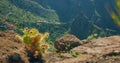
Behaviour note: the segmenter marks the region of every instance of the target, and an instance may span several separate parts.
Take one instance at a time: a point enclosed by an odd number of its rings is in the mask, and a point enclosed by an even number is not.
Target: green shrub
[[[18,37],[25,45],[26,51],[30,51],[33,52],[35,57],[39,56],[37,55],[43,56],[43,54],[47,52],[49,48],[49,45],[46,41],[47,37],[48,39],[49,33],[48,32],[42,33],[40,33],[37,29],[33,28],[29,29],[28,28],[24,28],[23,33],[25,33],[21,36],[19,35],[15,36]]]

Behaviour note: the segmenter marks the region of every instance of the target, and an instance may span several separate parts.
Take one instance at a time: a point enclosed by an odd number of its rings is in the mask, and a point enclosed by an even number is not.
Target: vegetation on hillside
[[[107,1],[101,0],[92,1],[90,0],[74,0],[76,1],[70,0],[60,0],[54,1],[56,0],[0,0],[0,30],[12,29],[16,31],[18,33],[22,34],[22,31],[19,29],[22,29],[26,27],[31,28],[36,28],[42,32],[43,32],[47,31],[51,33],[49,39],[53,41],[57,38],[66,34],[70,32],[70,33],[75,35],[79,38],[81,39],[85,39],[93,34],[98,34],[98,36],[102,37],[107,36],[120,34],[120,32],[117,32],[120,30],[112,20],[109,14],[106,13],[108,13],[105,8],[106,2],[112,6],[111,2],[112,3],[113,3],[112,0]],[[112,12],[113,16],[112,17],[116,16],[118,17],[116,21],[119,19],[119,18],[116,13],[117,12]],[[81,4],[81,2],[83,3],[87,3],[85,4]],[[86,11],[90,9],[90,11],[88,12]],[[101,4],[101,6],[99,5],[96,4]],[[116,9],[118,7],[117,5]],[[114,4],[113,5],[114,7]]]
[[[116,22],[116,24],[120,26],[120,0],[116,0],[116,10],[117,8],[116,12],[111,12],[111,16],[114,21]]]
[[[43,7],[39,4],[36,2],[29,0],[10,0],[10,2],[20,8],[25,9],[23,10],[28,11],[32,13],[45,19],[48,21],[53,21],[51,22],[59,21],[59,19],[55,11],[51,9],[47,9]]]
[[[54,11],[51,9],[47,9],[43,7],[39,4],[33,1],[29,0],[18,0],[20,1],[16,0],[0,0],[0,30],[6,30],[11,29],[16,31],[17,33],[22,34],[22,31],[19,29],[22,29],[26,27],[31,28],[37,28],[37,29],[42,31],[43,32],[47,31],[51,33],[50,36],[49,40],[50,38],[53,41],[58,37],[63,35],[68,32],[69,32],[68,29],[69,25],[63,24],[60,23],[59,20],[58,16],[56,15],[55,11]],[[15,26],[11,28],[10,26]]]

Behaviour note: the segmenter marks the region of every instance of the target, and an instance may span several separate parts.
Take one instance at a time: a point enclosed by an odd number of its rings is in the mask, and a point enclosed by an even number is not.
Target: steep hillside
[[[28,11],[34,14],[43,18],[47,19],[47,21],[58,21],[59,19],[57,15],[54,10],[50,9],[47,9],[42,6],[36,2],[29,0],[10,0],[10,2],[20,8],[25,9],[23,10]]]
[[[41,6],[43,5],[41,5],[36,2],[29,0],[0,0],[0,30],[2,30],[11,29],[9,25],[15,26],[13,27],[17,29],[13,29],[17,32],[20,33],[22,32],[18,29],[23,29],[25,27],[29,27],[29,28],[33,27],[37,28],[41,31],[43,32],[47,31],[50,32],[52,37],[55,38],[63,34],[67,31],[68,27],[68,25],[66,28],[66,25],[60,23],[59,20],[59,19],[55,11],[51,9],[47,9],[43,7]],[[52,38],[51,40],[53,40]]]
[[[0,15],[1,21],[3,19],[7,21],[14,22],[22,22],[27,21],[32,22],[36,20],[43,20],[43,19],[37,16],[36,16],[30,12],[26,11],[24,11],[24,10],[19,8],[12,4],[7,0],[0,0]]]
[[[61,22],[64,22],[71,23],[71,27],[69,28],[71,28],[70,33],[74,34],[81,39],[85,39],[86,38],[90,35],[96,33],[100,36],[102,37],[104,36],[108,36],[116,34],[120,34],[118,31],[120,31],[119,27],[117,26],[116,25],[113,20],[112,20],[110,15],[108,11],[109,10],[116,11],[115,8],[115,1],[113,0],[33,0],[33,1],[37,2],[42,5],[42,6],[46,8],[50,8],[55,10],[59,17]]]
[[[15,21],[19,22],[22,21],[20,22],[24,21],[22,22],[27,21],[31,21],[29,22],[34,21],[32,22],[37,21],[48,21],[46,22],[50,21],[54,22],[59,20],[59,18],[58,18],[56,13],[52,10],[50,9],[46,9],[39,4],[36,3],[38,2],[34,2],[29,0],[18,0],[20,1],[16,0],[1,0],[0,3],[0,9],[1,7],[0,12],[1,10],[0,16],[1,18],[5,16],[8,16],[6,18],[8,22],[8,20],[11,21]]]
[[[118,26],[116,24],[111,18],[109,11],[116,11],[115,5],[115,1],[113,0],[1,0],[0,3],[0,17],[2,22],[3,20],[3,19],[9,22],[10,23],[15,24],[18,28],[29,27],[36,27],[36,25],[38,29],[42,31],[47,31],[52,32],[54,31],[55,34],[59,35],[63,33],[70,32],[70,33],[75,35],[81,39],[84,39],[93,34],[98,34],[98,37],[101,37],[113,35],[120,34],[120,30]],[[61,33],[58,33],[59,30]],[[63,30],[61,31],[61,29],[65,29]],[[52,27],[49,26],[53,25],[52,26]],[[58,27],[57,29],[55,28]],[[33,24],[34,22],[34,26]],[[52,31],[50,31],[51,29]],[[26,24],[27,23],[29,24]]]

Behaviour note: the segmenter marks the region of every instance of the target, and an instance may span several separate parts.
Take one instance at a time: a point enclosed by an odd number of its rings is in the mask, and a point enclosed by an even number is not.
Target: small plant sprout
[[[95,34],[90,34],[92,35],[88,36],[87,40],[90,40],[95,39],[99,36],[98,35],[97,33],[93,33]]]
[[[70,51],[70,53],[73,57],[77,57],[78,55],[79,54],[74,51]]]
[[[70,54],[74,57],[82,56],[83,54],[82,53],[78,53],[74,51],[70,51]]]

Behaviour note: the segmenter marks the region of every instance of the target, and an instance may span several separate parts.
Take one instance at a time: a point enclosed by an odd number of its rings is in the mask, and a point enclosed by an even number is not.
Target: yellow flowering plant
[[[26,51],[30,51],[30,52],[34,53],[34,57],[36,57],[40,55],[40,56],[44,56],[42,55],[47,52],[49,48],[49,45],[46,41],[47,37],[48,39],[49,33],[48,32],[42,33],[41,33],[35,28],[27,29],[29,28],[24,28],[23,31],[24,34],[21,36],[19,35],[15,36],[18,37],[25,45]]]

